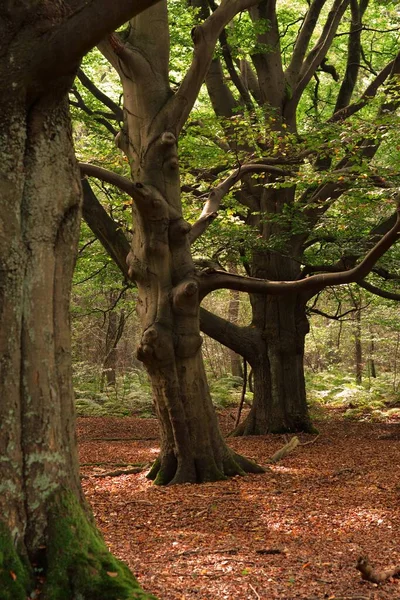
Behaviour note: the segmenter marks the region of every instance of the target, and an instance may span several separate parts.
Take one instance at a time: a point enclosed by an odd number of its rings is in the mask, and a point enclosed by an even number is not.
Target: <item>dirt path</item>
[[[365,553],[376,566],[385,567],[400,563],[400,424],[376,424],[336,421],[319,424],[321,435],[314,443],[300,447],[264,475],[246,476],[219,483],[158,488],[146,480],[144,473],[99,478],[92,475],[119,468],[124,464],[148,463],[158,455],[157,422],[151,419],[84,418],[78,421],[81,463],[105,463],[82,466],[84,488],[110,549],[129,564],[145,589],[155,594],[161,600],[268,600],[273,599],[400,600],[400,580],[389,581],[380,586],[362,581],[354,566],[358,556]],[[229,440],[235,450],[264,464],[271,455],[285,443],[282,435]],[[227,429],[229,417],[222,418],[222,427]],[[311,440],[312,436],[300,436],[303,442]],[[115,438],[131,438],[124,442]]]

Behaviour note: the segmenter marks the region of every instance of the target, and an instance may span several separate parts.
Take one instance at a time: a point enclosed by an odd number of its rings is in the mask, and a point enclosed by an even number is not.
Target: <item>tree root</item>
[[[367,557],[360,556],[357,561],[356,569],[360,571],[362,579],[376,584],[380,584],[384,582],[388,579],[392,577],[400,577],[400,565],[393,568],[380,570],[373,568]]]
[[[237,475],[243,475],[247,473],[262,473],[266,470],[254,462],[230,450],[225,456],[220,464],[217,464],[212,457],[205,459],[190,458],[179,463],[173,453],[158,457],[146,477],[153,480],[156,485],[170,485],[184,483],[201,483],[225,480],[229,477],[233,477]]]

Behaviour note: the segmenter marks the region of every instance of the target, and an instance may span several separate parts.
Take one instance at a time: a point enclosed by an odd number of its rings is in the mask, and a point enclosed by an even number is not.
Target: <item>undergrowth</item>
[[[389,419],[400,419],[400,392],[393,387],[393,375],[384,373],[375,378],[368,377],[360,384],[355,383],[354,375],[332,370],[321,372],[307,372],[306,377],[307,395],[309,404],[314,417],[321,418],[328,418],[331,410],[339,410],[345,418],[381,421]]]

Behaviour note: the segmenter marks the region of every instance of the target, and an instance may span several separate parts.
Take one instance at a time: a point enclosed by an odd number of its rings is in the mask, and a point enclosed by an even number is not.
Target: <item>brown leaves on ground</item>
[[[158,454],[157,423],[151,419],[84,418],[78,422],[81,458],[84,488],[100,527],[112,552],[127,562],[145,589],[155,594],[161,600],[268,600],[273,599],[400,600],[400,580],[390,579],[380,586],[362,580],[355,567],[359,555],[368,556],[376,568],[383,569],[400,562],[400,479],[399,444],[395,434],[400,425],[392,425],[337,421],[320,424],[321,435],[314,444],[301,446],[263,475],[249,475],[211,484],[156,487],[145,478],[145,472],[102,478],[93,476],[115,469],[150,463]],[[282,436],[269,436],[228,439],[232,448],[264,465],[285,442]],[[301,442],[310,441],[312,436],[299,435]]]

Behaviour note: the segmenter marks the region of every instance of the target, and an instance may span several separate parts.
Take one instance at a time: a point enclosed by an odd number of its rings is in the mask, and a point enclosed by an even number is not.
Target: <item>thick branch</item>
[[[358,285],[369,292],[380,297],[387,299],[396,301],[400,301],[400,293],[391,292],[386,290],[382,290],[382,289],[375,286],[370,283],[363,280],[358,282]]]
[[[399,240],[400,222],[400,210],[398,207],[396,223],[393,228],[370,250],[362,261],[354,268],[336,273],[322,273],[302,280],[290,281],[274,281],[244,277],[221,271],[203,272],[200,281],[200,294],[202,298],[213,290],[224,288],[235,289],[240,291],[274,295],[284,295],[292,293],[316,292],[326,287],[361,281],[365,278],[379,258],[394,244]]]
[[[314,0],[311,5],[307,13],[303,24],[301,28],[293,51],[291,60],[285,74],[287,80],[290,86],[293,88],[303,63],[304,58],[307,51],[310,40],[316,26],[321,11],[327,0]]]
[[[123,122],[123,112],[120,106],[119,106],[97,87],[92,81],[84,72],[82,69],[79,69],[77,76],[80,81],[85,88],[96,98],[103,104],[112,111],[115,116],[116,120]]]
[[[328,122],[335,122],[342,121],[351,116],[363,108],[368,102],[370,100],[375,97],[379,88],[391,74],[395,61],[392,61],[387,64],[366,89],[358,101],[349,105],[334,113]]]
[[[261,338],[256,329],[251,327],[241,327],[225,319],[214,314],[203,308],[200,308],[200,327],[202,332],[242,356],[252,366],[258,355],[257,350],[258,344],[262,342]]]
[[[137,193],[137,186],[130,180],[116,173],[95,165],[87,163],[79,163],[81,174],[97,178],[105,182],[115,186],[133,198]]]
[[[47,43],[43,40],[40,46],[41,50],[36,57],[37,67],[32,76],[41,81],[51,79],[56,75],[68,74],[76,67],[83,56],[96,45],[108,34],[139,13],[156,4],[159,0],[103,0],[90,0],[83,2],[80,7],[59,26],[52,30],[48,35]]]
[[[363,7],[359,6],[358,0],[350,0],[352,19],[349,39],[348,42],[348,49],[346,71],[337,98],[334,113],[346,107],[349,103],[357,81],[360,66],[361,48],[361,24],[363,15],[369,3],[364,1]]]
[[[325,57],[331,45],[333,39],[341,20],[350,0],[335,0],[334,4],[330,12],[318,42],[310,52],[306,59],[300,72],[299,81],[293,92],[292,98],[287,103],[285,110],[288,119],[290,120],[291,116],[295,111],[304,90]]]
[[[202,25],[195,27],[192,33],[194,44],[194,51],[192,63],[176,94],[166,106],[166,115],[170,122],[170,127],[175,127],[178,134],[181,130],[197,98],[200,89],[211,62],[217,40],[224,27],[232,20],[235,15],[258,3],[259,0],[223,0],[219,6]]]
[[[291,172],[271,165],[257,163],[244,165],[240,167],[212,190],[209,195],[208,199],[198,220],[193,225],[190,234],[190,240],[192,244],[207,228],[216,217],[223,198],[238,181],[247,174],[261,172],[270,173],[276,176],[284,176],[291,175]]]
[[[107,213],[95,195],[88,181],[84,178],[82,185],[84,195],[83,204],[83,217],[87,224],[105,249],[109,255],[119,268],[125,279],[129,281],[128,267],[126,259],[130,249],[129,243],[122,230]]]

